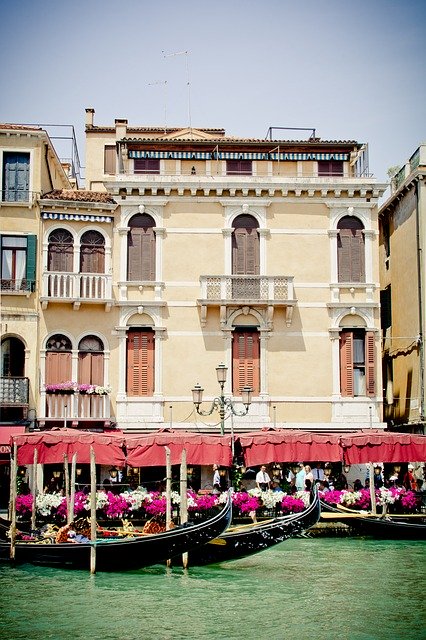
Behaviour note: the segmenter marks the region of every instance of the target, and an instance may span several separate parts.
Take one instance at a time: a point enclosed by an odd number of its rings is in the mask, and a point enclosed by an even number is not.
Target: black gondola
[[[345,514],[351,513],[357,516],[350,519],[350,527],[359,533],[373,536],[377,538],[390,539],[418,539],[422,540],[426,539],[426,516],[419,518],[416,522],[411,521],[409,517],[402,515],[391,514],[381,515],[373,515],[369,513],[362,514],[362,513],[342,507],[334,506],[321,502],[321,507],[324,511],[328,511],[333,513],[342,516],[341,521],[349,524],[345,518]]]
[[[210,540],[220,535],[229,525],[232,515],[232,502],[230,492],[224,509],[213,517],[201,523],[183,525],[161,533],[134,537],[97,539],[95,543],[96,547],[96,570],[101,571],[112,571],[133,570],[163,562],[169,558],[206,544]],[[15,561],[10,561],[10,542],[0,541],[0,561],[64,568],[89,569],[92,543],[72,543],[72,542],[44,544],[33,542],[15,541]]]
[[[189,552],[189,566],[205,565],[224,561],[237,559],[254,554],[273,546],[289,538],[297,536],[318,522],[320,515],[320,504],[317,491],[314,491],[308,508],[302,512],[285,516],[277,517],[261,522],[245,525],[231,527],[218,537],[203,546]]]

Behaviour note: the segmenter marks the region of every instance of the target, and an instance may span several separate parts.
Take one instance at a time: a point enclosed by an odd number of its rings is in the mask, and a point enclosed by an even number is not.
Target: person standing
[[[299,471],[296,474],[295,484],[296,486],[297,491],[303,491],[305,488],[306,471],[303,463],[300,463],[299,467]]]
[[[221,491],[221,481],[218,464],[214,464],[213,467],[213,489],[214,493],[220,493]]]
[[[316,462],[316,467],[312,470],[313,478],[315,483],[321,482],[325,480],[325,475],[320,462]]]
[[[405,474],[403,479],[403,483],[404,487],[408,490],[416,491],[417,489],[417,480],[414,473],[414,467],[412,464],[408,464],[408,468],[406,473]]]
[[[262,465],[260,470],[257,474],[256,477],[256,483],[258,488],[263,491],[267,491],[270,487],[271,480],[267,472],[266,471],[266,466]]]

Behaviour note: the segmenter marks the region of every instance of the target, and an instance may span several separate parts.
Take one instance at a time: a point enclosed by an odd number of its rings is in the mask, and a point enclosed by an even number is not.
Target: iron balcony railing
[[[8,279],[1,279],[0,282],[1,291],[5,293],[9,292],[12,293],[26,292],[27,293],[35,291],[35,281],[26,279],[14,279],[16,280]]]
[[[26,377],[0,377],[0,405],[17,406],[24,406],[29,404],[29,379]]]

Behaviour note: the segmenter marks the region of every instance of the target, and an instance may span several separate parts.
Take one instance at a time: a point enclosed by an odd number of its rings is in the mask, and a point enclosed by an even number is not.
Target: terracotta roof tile
[[[17,124],[0,123],[0,129],[3,130],[35,130],[39,131],[42,130],[41,127],[30,126]]]
[[[63,189],[61,190],[56,190],[43,194],[42,199],[53,200],[60,200],[80,202],[86,202],[110,204],[116,204],[115,200],[106,192],[95,192],[87,190],[81,190]]]

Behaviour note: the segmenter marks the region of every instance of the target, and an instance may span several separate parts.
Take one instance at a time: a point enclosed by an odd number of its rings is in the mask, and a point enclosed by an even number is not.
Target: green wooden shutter
[[[28,235],[27,238],[27,253],[26,274],[26,278],[28,285],[28,290],[35,291],[36,269],[36,251],[37,237],[34,235]]]

